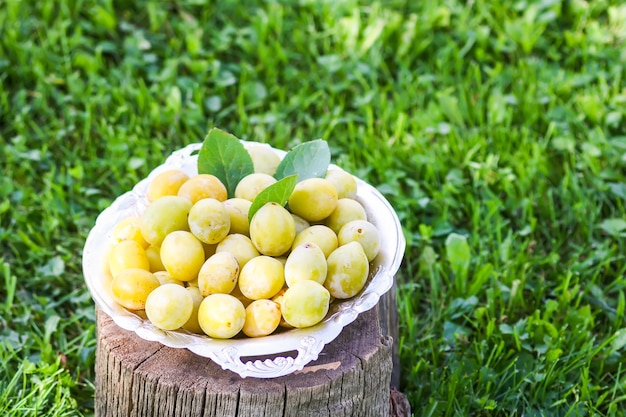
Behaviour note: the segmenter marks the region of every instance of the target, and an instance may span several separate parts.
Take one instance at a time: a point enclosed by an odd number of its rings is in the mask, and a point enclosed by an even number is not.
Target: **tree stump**
[[[397,315],[394,287],[389,293],[394,293],[375,308],[361,315],[344,329],[334,341],[326,345],[316,361],[311,362],[300,371],[281,377],[270,379],[242,378],[235,373],[225,370],[209,359],[197,355],[185,349],[169,348],[159,343],[143,340],[134,333],[121,329],[103,311],[97,310],[98,347],[97,345],[95,417],[167,417],[171,416],[202,417],[320,416],[397,417],[411,415],[407,399],[395,387],[390,391],[393,367],[393,341],[388,331],[381,333],[380,323],[395,323],[389,316]]]

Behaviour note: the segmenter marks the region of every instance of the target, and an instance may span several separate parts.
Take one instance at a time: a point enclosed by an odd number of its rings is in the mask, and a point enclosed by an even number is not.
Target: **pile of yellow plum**
[[[369,275],[370,263],[378,254],[380,245],[379,231],[368,219],[364,207],[356,200],[357,182],[351,174],[336,167],[329,168],[323,177],[304,179],[296,184],[285,205],[270,201],[264,204],[249,218],[249,209],[259,193],[276,182],[273,174],[281,160],[270,147],[252,144],[246,148],[254,164],[254,173],[245,176],[238,182],[233,196],[229,198],[225,185],[213,174],[188,175],[177,169],[164,170],[150,181],[146,196],[149,204],[141,216],[124,219],[117,224],[112,233],[113,240],[107,259],[112,281],[112,292],[118,304],[147,318],[155,326],[164,330],[184,329],[190,332],[223,339],[242,335],[253,337],[270,335],[280,328],[301,328],[315,325],[324,319],[332,302],[352,298],[363,289]]]

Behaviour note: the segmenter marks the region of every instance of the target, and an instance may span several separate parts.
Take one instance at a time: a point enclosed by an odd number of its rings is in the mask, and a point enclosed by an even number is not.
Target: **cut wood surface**
[[[410,408],[406,399],[396,390],[391,391],[393,341],[390,337],[381,333],[378,316],[384,309],[375,308],[358,316],[355,322],[344,328],[338,338],[326,345],[316,361],[311,362],[302,370],[286,376],[270,379],[242,378],[234,372],[224,370],[210,359],[199,356],[185,349],[169,348],[157,342],[150,342],[140,338],[134,333],[119,328],[110,317],[98,309],[98,348],[96,366],[96,383],[95,416],[100,417],[154,417],[183,416],[194,417],[231,416],[235,417],[288,416],[298,417],[319,416],[376,416],[410,416]]]

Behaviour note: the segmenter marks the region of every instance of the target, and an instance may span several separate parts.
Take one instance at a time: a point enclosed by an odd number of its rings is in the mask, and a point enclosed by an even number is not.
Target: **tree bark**
[[[397,314],[394,289],[394,300],[362,314],[332,342],[325,346],[318,359],[310,363],[302,370],[289,375],[272,379],[241,378],[235,373],[224,370],[209,359],[197,355],[185,349],[177,349],[141,339],[134,333],[121,329],[103,311],[97,310],[98,345],[96,365],[95,417],[166,417],[170,416],[205,417],[260,417],[264,416],[323,417],[353,416],[357,417],[410,416],[410,407],[405,397],[394,388],[390,391],[393,363],[393,342],[390,329],[382,333],[378,315]]]
[[[377,306],[378,318],[381,330],[381,335],[392,338],[392,349],[391,351],[393,367],[390,386],[398,389],[400,386],[400,365],[398,347],[399,336],[398,319],[397,294],[396,295],[397,287],[395,281],[392,287],[384,296],[381,297]]]

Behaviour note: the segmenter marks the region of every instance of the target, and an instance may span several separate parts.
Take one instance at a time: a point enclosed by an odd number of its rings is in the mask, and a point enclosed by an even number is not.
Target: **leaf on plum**
[[[323,178],[326,174],[331,158],[330,151],[327,142],[321,139],[318,139],[300,144],[295,147],[287,153],[278,166],[274,175],[276,179],[281,179],[291,175],[297,174],[299,181],[314,177]]]
[[[207,135],[203,143],[198,156],[198,174],[211,174],[215,176],[225,185],[229,198],[234,196],[235,189],[240,180],[244,177],[254,172],[253,162],[249,154],[239,139],[233,135],[216,128],[212,128]]]
[[[249,209],[248,216],[249,222],[256,212],[267,203],[271,202],[275,202],[284,207],[286,204],[294,189],[299,176],[294,174],[286,177],[267,187],[257,195]]]

